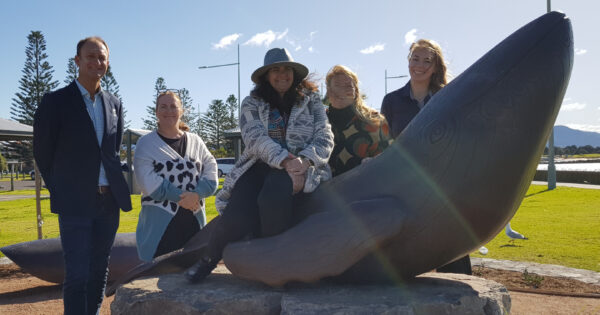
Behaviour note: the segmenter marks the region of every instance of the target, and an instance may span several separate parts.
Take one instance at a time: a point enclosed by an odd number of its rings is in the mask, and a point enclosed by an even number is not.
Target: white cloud
[[[585,49],[575,48],[575,54],[578,55],[582,55],[587,53],[587,50]]]
[[[288,32],[288,28],[283,32],[275,32],[271,30],[265,31],[267,32],[259,33],[255,34],[252,38],[245,42],[243,45],[249,45],[260,46],[264,45],[265,47],[269,47],[272,42],[276,40],[280,40],[286,36]]]
[[[417,37],[416,35],[417,29],[413,28],[405,34],[404,38],[405,40],[405,44],[408,45],[412,44],[416,39]]]
[[[301,45],[294,40],[293,40],[288,37],[288,38],[285,39],[286,42],[294,48],[294,51],[297,51],[301,49],[302,47]]]
[[[242,34],[237,33],[233,33],[235,34],[228,35],[220,39],[218,43],[216,44],[213,43],[212,45],[213,49],[222,49],[230,45],[236,41]]]
[[[308,51],[312,53],[313,51],[314,53],[314,49],[311,45],[308,49]]]
[[[385,44],[375,44],[361,50],[360,49],[360,53],[365,54],[372,54],[379,51],[383,51],[385,47]]]
[[[566,126],[572,129],[575,129],[583,131],[599,132],[600,134],[600,125],[596,125],[576,124],[563,124]]]
[[[280,40],[286,36],[288,32],[288,31],[287,27],[284,32],[278,34],[277,36],[277,40]]]
[[[585,105],[587,104],[583,103],[573,102],[575,103],[563,104],[561,107],[560,111],[566,112],[571,111],[575,111],[582,110],[587,106]]]
[[[312,40],[314,36],[319,32],[317,31],[311,31],[309,37],[311,38],[308,40]]]

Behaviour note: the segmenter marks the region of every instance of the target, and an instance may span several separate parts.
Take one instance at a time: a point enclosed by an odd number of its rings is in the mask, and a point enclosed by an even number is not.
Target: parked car
[[[227,174],[233,169],[235,162],[235,158],[231,157],[232,158],[227,157],[229,158],[217,158],[216,160],[218,167],[218,176],[221,177]]]

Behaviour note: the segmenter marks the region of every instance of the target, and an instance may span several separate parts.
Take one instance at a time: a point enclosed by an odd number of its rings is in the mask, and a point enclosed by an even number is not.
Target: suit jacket
[[[43,98],[35,113],[34,120],[34,157],[50,193],[52,213],[83,216],[92,216],[96,210],[92,208],[97,198],[97,188],[101,160],[104,167],[111,191],[119,208],[128,211],[132,209],[129,190],[122,173],[119,155],[123,129],[122,106],[119,100],[110,93],[102,91],[100,95],[104,108],[104,132],[101,145],[99,145],[92,121],[87,111],[83,97],[74,81],[68,86],[47,94]]]

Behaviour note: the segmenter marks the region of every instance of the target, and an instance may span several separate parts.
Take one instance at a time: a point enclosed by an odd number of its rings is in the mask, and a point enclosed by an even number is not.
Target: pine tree
[[[142,118],[144,125],[143,129],[152,130],[156,129],[157,125],[157,121],[155,109],[156,105],[156,99],[161,92],[167,89],[165,81],[163,77],[158,77],[155,83],[155,88],[154,86],[155,91],[154,98],[153,102],[154,106],[147,106],[146,108],[147,114],[147,118]]]
[[[226,101],[229,112],[229,118],[225,126],[226,130],[236,128],[238,125],[238,120],[237,116],[238,112],[238,100],[233,94],[229,95],[229,96]]]
[[[40,31],[32,31],[28,36],[28,45],[25,50],[26,56],[25,64],[22,71],[23,75],[19,81],[20,85],[19,88],[20,92],[15,93],[16,97],[12,99],[11,112],[11,119],[27,125],[33,125],[33,116],[44,94],[54,89],[59,85],[58,81],[53,81],[52,74],[54,71],[46,59],[49,57],[45,52],[46,48],[46,42],[43,35]]]
[[[70,57],[68,61],[66,78],[65,78],[64,82],[68,85],[78,77],[78,68],[75,62],[75,61],[74,57]]]
[[[110,93],[117,97],[120,100],[123,107],[123,113],[124,129],[129,128],[131,121],[126,121],[126,116],[127,110],[125,109],[121,95],[119,93],[119,86],[112,72],[110,64],[109,64],[106,74],[102,77],[101,82],[101,88],[105,91]]]
[[[25,50],[26,58],[20,81],[19,90],[12,99],[11,110],[11,118],[16,121],[28,125],[33,125],[33,117],[35,112],[41,101],[44,94],[56,88],[60,83],[53,79],[52,75],[54,71],[47,60],[48,56],[45,52],[46,50],[46,42],[41,31],[33,31],[27,36],[28,44]],[[33,158],[31,141],[18,141],[10,144],[10,150],[14,155],[11,154],[10,159],[18,159],[27,163],[25,167],[30,167]]]
[[[103,90],[112,94],[122,101],[121,97],[119,93],[119,86],[111,70],[111,66],[108,66],[106,73],[101,79],[101,82],[100,80],[102,90]]]
[[[213,100],[209,105],[207,112],[201,115],[199,119],[200,131],[200,135],[210,150],[217,150],[225,145],[224,134],[224,130],[230,129],[228,123],[230,119],[230,112],[227,104],[220,100]]]
[[[189,126],[191,131],[198,130],[196,125],[198,120],[197,119],[198,115],[195,111],[193,105],[193,101],[189,94],[189,91],[184,88],[179,91],[178,95],[181,101],[183,110],[183,115],[181,120]]]

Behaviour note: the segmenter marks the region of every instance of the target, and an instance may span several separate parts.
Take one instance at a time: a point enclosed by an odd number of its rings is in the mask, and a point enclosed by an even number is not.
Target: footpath
[[[576,188],[593,189],[600,189],[600,185],[584,184],[573,183],[569,183],[557,182],[556,184],[557,186],[572,187]],[[543,185],[547,186],[549,184],[545,181],[533,181],[530,183],[537,185]]]

